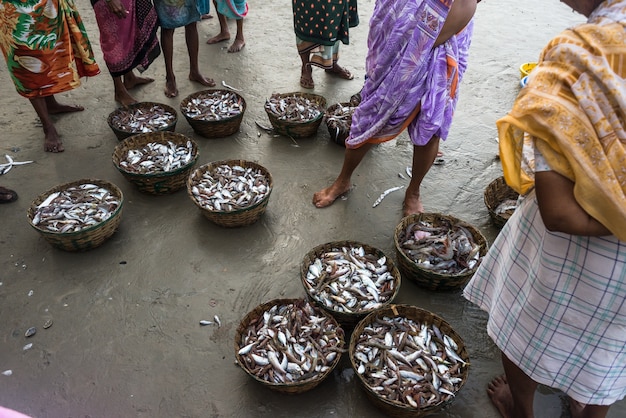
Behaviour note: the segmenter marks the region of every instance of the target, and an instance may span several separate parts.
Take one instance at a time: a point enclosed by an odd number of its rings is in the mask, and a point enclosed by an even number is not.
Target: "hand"
[[[126,17],[129,13],[121,2],[121,0],[105,0],[110,11],[117,16],[117,17],[122,19]]]

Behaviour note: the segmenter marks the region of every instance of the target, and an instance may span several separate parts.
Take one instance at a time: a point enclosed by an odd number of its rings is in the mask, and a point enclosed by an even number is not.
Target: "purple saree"
[[[357,148],[366,143],[379,143],[393,139],[408,126],[410,139],[416,145],[425,145],[434,135],[445,139],[449,131],[458,96],[458,85],[467,66],[467,55],[471,41],[473,20],[460,32],[441,45],[432,48],[453,3],[449,0],[377,0],[370,26],[366,64],[367,78],[361,93],[362,99],[353,116],[350,135],[346,142],[347,148]]]

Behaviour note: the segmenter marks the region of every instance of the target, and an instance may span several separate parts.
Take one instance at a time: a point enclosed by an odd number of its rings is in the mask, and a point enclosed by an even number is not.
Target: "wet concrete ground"
[[[118,142],[105,120],[114,107],[112,85],[99,50],[97,25],[88,1],[77,1],[103,72],[59,99],[85,106],[86,111],[57,118],[67,152],[57,155],[42,152],[42,130],[29,103],[16,94],[4,66],[0,68],[0,151],[20,161],[35,160],[33,164],[17,167],[0,178],[0,184],[17,190],[21,199],[0,209],[0,371],[12,370],[12,376],[0,375],[0,404],[37,417],[383,417],[371,404],[353,376],[347,354],[329,379],[309,392],[292,396],[272,392],[252,380],[234,364],[234,332],[244,315],[258,305],[276,298],[305,297],[299,276],[300,261],[311,248],[333,240],[355,240],[379,248],[395,259],[393,232],[401,217],[402,192],[390,193],[376,209],[371,206],[383,190],[407,183],[398,176],[410,164],[412,147],[406,135],[372,149],[355,174],[353,192],[327,209],[316,209],[311,203],[312,193],[332,182],[343,160],[343,148],[331,142],[323,125],[315,137],[296,141],[269,135],[254,124],[269,124],[262,105],[272,92],[299,91],[300,62],[296,52],[289,1],[250,2],[250,13],[244,24],[247,45],[239,54],[226,53],[229,43],[207,46],[204,41],[218,32],[217,18],[200,22],[200,58],[204,74],[241,89],[248,106],[239,134],[211,141],[197,136],[180,114],[176,130],[199,142],[199,165],[222,159],[240,158],[259,162],[272,173],[275,187],[265,214],[255,225],[230,230],[213,225],[201,215],[184,190],[165,197],[140,194],[113,166],[110,155]],[[491,224],[482,198],[485,187],[501,174],[497,153],[495,121],[507,112],[519,89],[519,64],[535,60],[542,46],[558,31],[584,19],[556,0],[484,0],[478,8],[469,68],[461,86],[461,97],[450,137],[441,146],[446,163],[432,168],[422,188],[427,211],[449,214],[473,223],[492,242],[499,231]],[[120,186],[126,198],[120,228],[102,247],[83,253],[69,253],[53,248],[30,227],[25,214],[32,200],[49,188],[82,178],[102,178]],[[416,305],[444,317],[464,339],[472,362],[468,381],[450,407],[433,417],[498,417],[484,392],[490,379],[502,372],[498,351],[485,333],[485,315],[456,292],[430,292],[404,280],[396,302]],[[314,68],[315,91],[330,102],[345,101],[362,86],[368,21],[375,1],[359,2],[362,25],[351,31],[351,45],[342,47],[340,62],[357,75],[353,81],[340,80]],[[138,99],[165,103],[177,108],[184,97],[203,88],[187,80],[188,65],[182,29],[175,31],[176,63],[180,96],[170,100],[163,95],[164,65],[160,57],[146,73],[157,80],[136,93]],[[539,418],[565,417],[561,395],[541,387],[536,400]],[[626,415],[626,404],[619,402],[608,415],[613,418]],[[198,321],[220,316],[222,327],[200,326]],[[23,334],[31,325],[38,328],[37,334],[27,339]],[[53,327],[42,329],[46,319],[53,319]]]

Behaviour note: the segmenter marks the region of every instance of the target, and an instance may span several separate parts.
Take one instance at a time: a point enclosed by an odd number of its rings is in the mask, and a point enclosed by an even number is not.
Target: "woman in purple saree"
[[[424,211],[420,197],[420,185],[436,157],[440,139],[445,139],[449,131],[458,96],[458,87],[467,66],[467,57],[472,35],[473,24],[472,20],[478,0],[377,0],[370,26],[366,64],[367,78],[361,93],[362,99],[353,115],[350,135],[346,141],[346,151],[342,170],[332,185],[316,193],[313,198],[314,206],[327,207],[351,189],[351,175],[373,144],[391,140],[407,128],[414,147],[411,182],[406,192],[403,207],[403,216]],[[396,49],[387,47],[396,44]]]

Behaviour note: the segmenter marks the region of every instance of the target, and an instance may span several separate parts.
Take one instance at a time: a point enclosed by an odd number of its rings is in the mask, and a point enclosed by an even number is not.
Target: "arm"
[[[457,33],[461,31],[471,20],[475,12],[477,4],[479,0],[455,0],[451,7],[443,26],[435,42],[434,47],[436,47],[442,44]]]
[[[535,185],[538,204],[542,219],[548,230],[554,232],[561,232],[573,235],[592,236],[612,235],[610,231],[590,215],[579,205],[574,196],[574,183],[567,178],[553,171],[541,171],[535,173]]]

